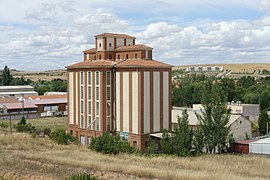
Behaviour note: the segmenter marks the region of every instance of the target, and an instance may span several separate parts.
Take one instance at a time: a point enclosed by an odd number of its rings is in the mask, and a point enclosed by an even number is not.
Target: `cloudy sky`
[[[250,63],[261,62],[270,63],[270,0],[0,0],[0,65],[21,70],[38,70],[61,69],[72,63],[82,61],[82,50],[94,47],[94,35],[105,32],[124,33],[137,37],[137,43],[143,43],[154,47],[154,59],[160,60],[175,65],[221,63]]]

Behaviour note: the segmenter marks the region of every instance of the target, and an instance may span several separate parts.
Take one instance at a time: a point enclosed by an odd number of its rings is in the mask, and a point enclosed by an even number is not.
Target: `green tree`
[[[175,152],[177,155],[178,156],[184,157],[190,155],[190,151],[192,147],[192,131],[189,129],[188,124],[188,116],[186,108],[182,113],[182,117],[178,117],[178,122],[175,128],[175,130],[173,134],[173,140]]]
[[[255,84],[255,78],[250,76],[244,76],[240,78],[238,83],[239,83],[240,86],[244,88],[247,88]]]
[[[267,110],[262,110],[260,113],[258,121],[260,135],[266,135],[268,133],[270,121],[269,117],[267,113]]]
[[[204,147],[204,139],[203,132],[201,128],[199,128],[194,132],[193,133],[193,144],[195,148],[195,152],[197,155],[202,154],[202,151]]]
[[[178,156],[184,157],[190,155],[191,150],[192,146],[192,136],[193,138],[192,131],[189,129],[188,124],[188,117],[187,110],[185,109],[182,114],[182,117],[178,117],[178,122],[176,126],[175,125],[175,129],[170,136],[169,132],[166,130],[164,130],[163,133],[161,141],[161,147],[164,153],[167,154],[175,154]]]
[[[173,147],[172,149],[173,145],[173,141],[171,137],[171,135],[167,129],[163,129],[163,132],[161,140],[160,139],[161,148],[164,154],[173,154],[174,152]]]
[[[203,108],[200,113],[195,113],[200,123],[200,125],[198,128],[202,133],[204,137],[204,144],[206,149],[208,153],[214,153],[217,148],[219,153],[224,149],[229,142],[230,132],[229,122],[230,116],[230,112],[227,108],[226,103],[226,98],[219,85],[213,85],[211,81],[208,81],[205,86],[202,101]]]
[[[11,76],[9,68],[6,66],[5,65],[2,75],[2,84],[3,86],[7,86],[10,85],[10,84],[12,80],[12,76]]]

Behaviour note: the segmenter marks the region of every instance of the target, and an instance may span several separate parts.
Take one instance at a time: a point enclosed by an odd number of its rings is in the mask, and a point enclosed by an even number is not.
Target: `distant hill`
[[[25,79],[29,79],[33,81],[44,80],[52,80],[57,78],[65,80],[67,79],[67,74],[66,70],[57,70],[39,71],[25,71],[11,70],[11,73],[13,77],[22,77],[22,75]]]
[[[219,66],[224,68],[224,70],[231,70],[232,72],[243,73],[252,73],[257,70],[264,70],[262,69],[270,70],[270,63],[245,63],[241,64],[200,64],[192,65],[176,66],[172,68],[175,69],[185,69],[189,67],[197,67],[214,66]]]

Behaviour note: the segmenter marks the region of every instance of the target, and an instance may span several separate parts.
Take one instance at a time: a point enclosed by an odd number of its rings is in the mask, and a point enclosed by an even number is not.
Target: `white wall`
[[[117,38],[116,40],[117,44],[116,42],[116,47],[124,46],[124,38]]]
[[[99,50],[103,50],[103,38],[97,38],[97,48],[98,52]],[[101,42],[101,47],[99,47],[99,45]]]
[[[117,131],[120,131],[120,95],[122,98],[122,95],[120,93],[120,73],[118,72],[116,72],[116,113],[117,111],[116,118],[116,125]]]
[[[242,115],[241,117],[239,117],[236,121],[231,124],[230,130],[232,130],[229,132],[233,133],[233,138],[236,140],[244,140],[246,138],[246,134],[245,136],[246,132],[250,138],[252,136],[251,127],[251,122],[243,117]]]
[[[160,131],[160,72],[153,72],[153,128],[154,132]]]
[[[129,72],[123,72],[123,95],[121,96],[123,100],[123,131],[125,132],[129,132]]]
[[[144,102],[143,100],[144,108],[144,133],[150,133],[150,72],[144,72]]]
[[[112,38],[108,37],[107,40],[107,50],[112,51],[114,50],[114,38]],[[109,45],[111,42],[111,48]]]
[[[132,72],[132,133],[136,133],[137,135],[138,131],[138,72]]]
[[[126,46],[133,45],[133,39],[126,39]]]
[[[69,107],[68,105],[69,109],[69,122],[70,124],[74,124],[74,103],[73,100],[74,102],[73,94],[74,96],[74,92],[73,85],[74,87],[73,80],[73,74],[75,73],[71,72],[69,74]]]
[[[81,97],[78,96],[80,95],[79,88],[79,84],[78,80],[79,72],[75,72],[75,83],[76,81],[75,85],[76,91],[76,95],[74,96],[76,96],[75,100],[76,100],[75,104],[76,110],[75,114],[76,112],[76,118],[74,122],[77,126],[80,118],[80,113],[78,109],[79,105],[77,100]]]
[[[165,129],[169,129],[169,120],[170,122],[169,115],[169,73],[167,72],[163,72],[163,128]]]

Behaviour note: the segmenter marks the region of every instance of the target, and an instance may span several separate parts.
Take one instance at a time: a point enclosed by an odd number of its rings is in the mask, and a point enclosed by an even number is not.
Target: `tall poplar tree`
[[[3,86],[7,86],[10,85],[10,84],[12,80],[12,76],[11,76],[9,68],[6,66],[5,65],[2,75],[2,84]]]
[[[229,124],[230,114],[230,110],[227,109],[226,103],[226,99],[222,90],[219,85],[214,85],[211,81],[207,81],[204,89],[202,101],[203,109],[201,109],[201,113],[195,113],[200,123],[199,129],[204,137],[204,145],[208,153],[216,153],[216,149],[220,154],[229,142],[230,138],[230,129]]]
[[[270,120],[268,114],[267,115],[267,110],[262,110],[260,113],[258,122],[260,135],[266,135],[268,133],[269,129]]]

